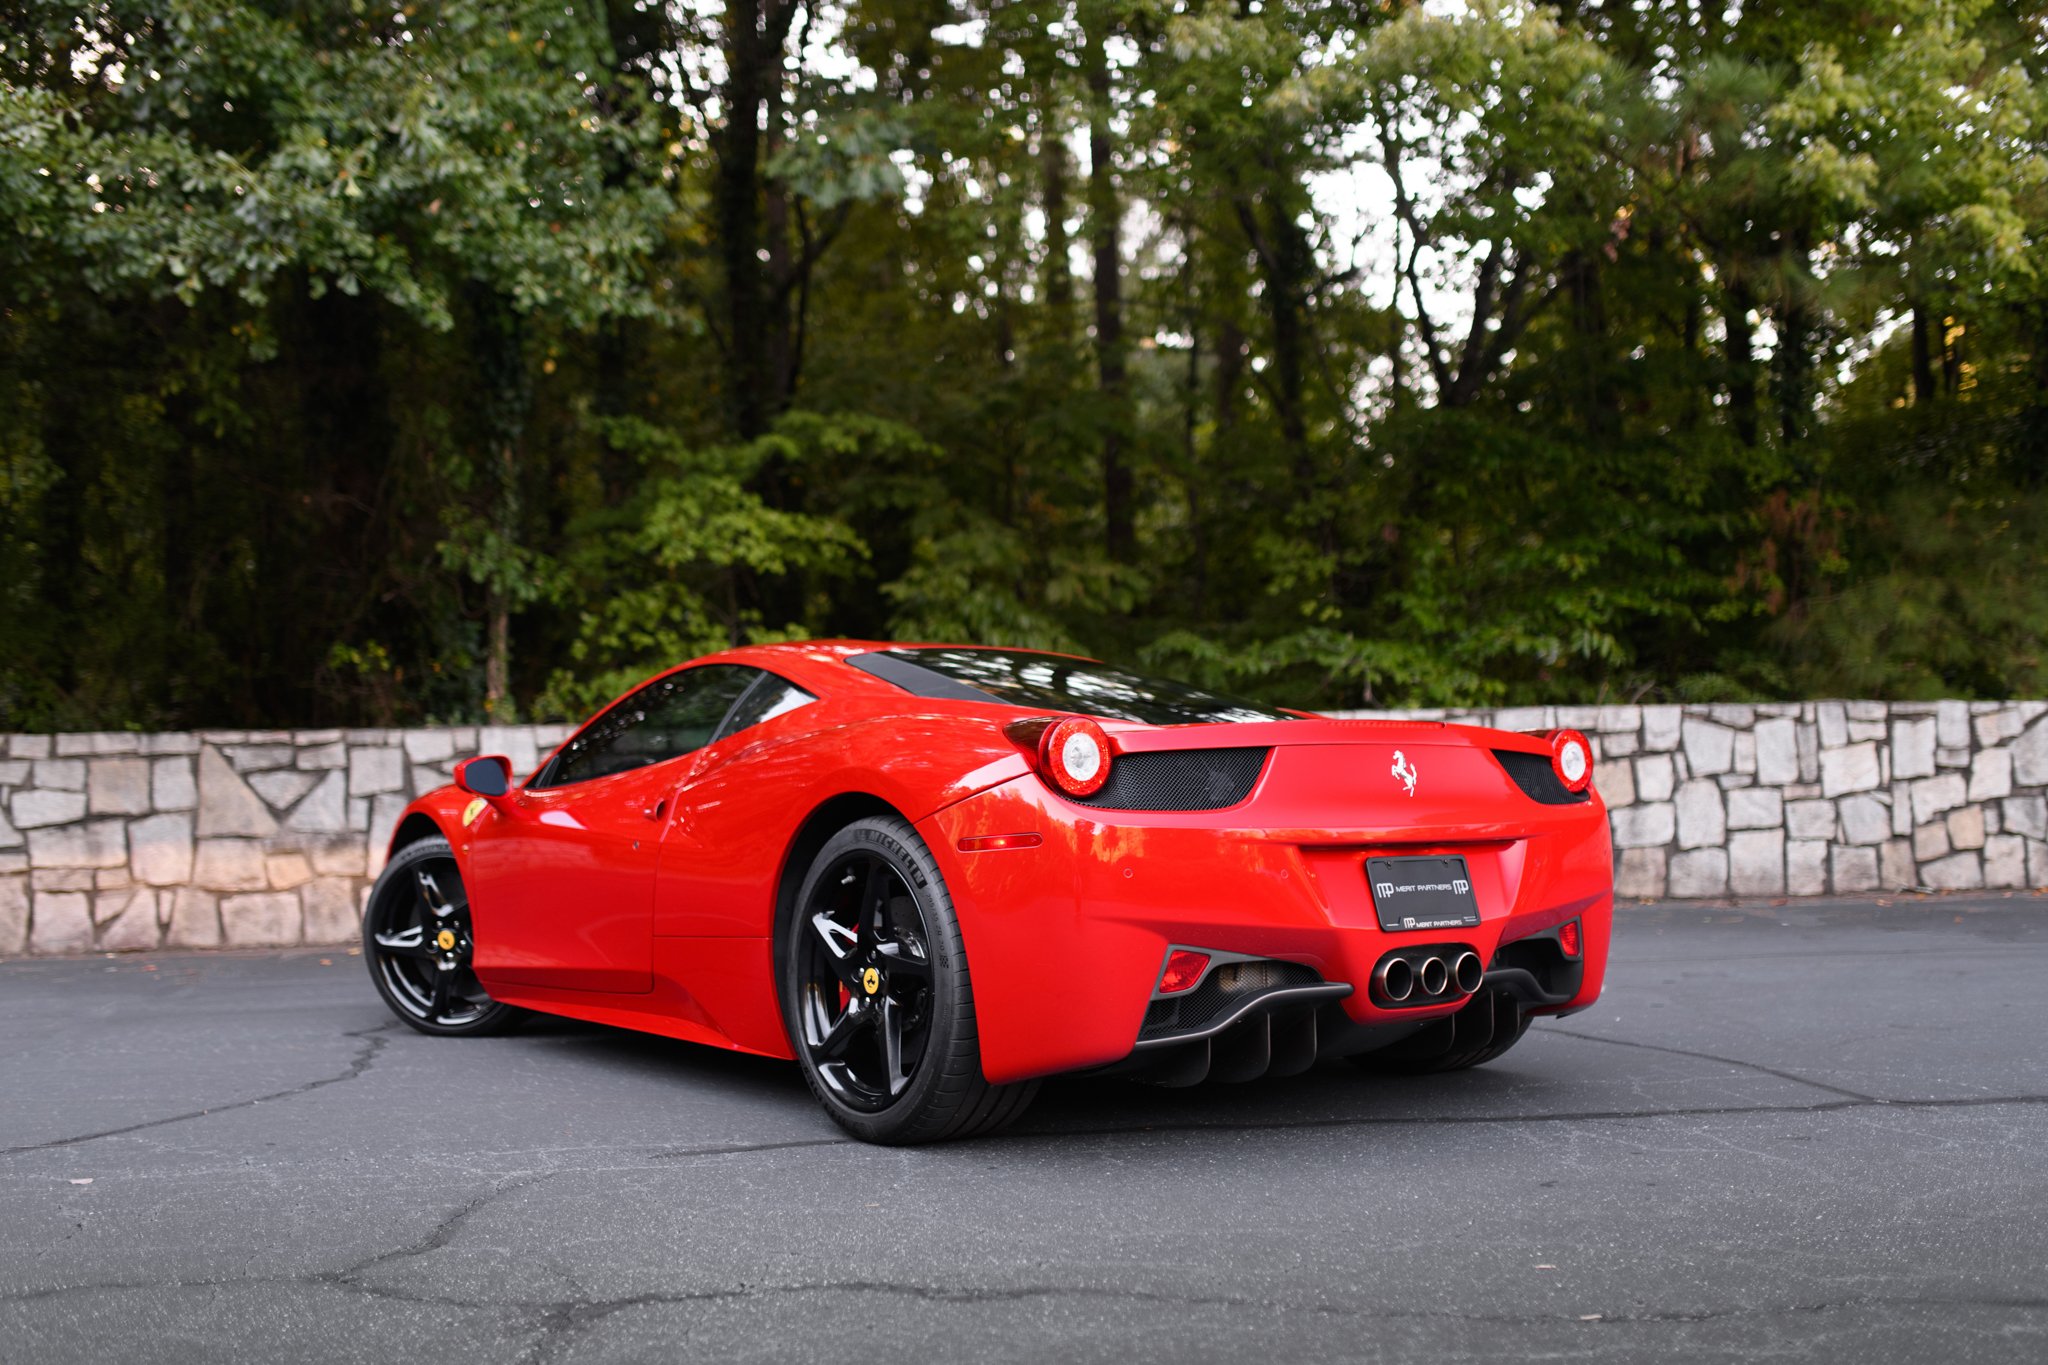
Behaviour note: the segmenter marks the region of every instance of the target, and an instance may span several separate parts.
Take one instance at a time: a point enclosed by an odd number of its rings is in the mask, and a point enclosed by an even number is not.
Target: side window
[[[721,739],[788,712],[815,700],[813,695],[772,673],[762,672],[753,686],[731,710],[717,736]]]
[[[709,665],[668,675],[631,694],[593,722],[556,756],[537,787],[556,788],[632,770],[690,753],[710,743],[733,704],[761,674],[756,669],[730,665]]]

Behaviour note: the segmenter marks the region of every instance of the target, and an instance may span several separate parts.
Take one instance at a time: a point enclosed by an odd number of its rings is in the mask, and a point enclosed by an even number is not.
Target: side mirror
[[[504,796],[510,788],[509,760],[503,756],[493,755],[470,758],[457,765],[454,771],[454,781],[459,788],[474,795],[492,799]]]

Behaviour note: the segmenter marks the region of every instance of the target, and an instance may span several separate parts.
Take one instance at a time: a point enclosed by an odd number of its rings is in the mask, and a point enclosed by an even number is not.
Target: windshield
[[[1290,719],[1285,712],[1171,681],[1141,675],[1095,661],[1033,651],[953,648],[903,648],[852,656],[848,663],[918,696],[994,702],[1158,725],[1216,722],[1248,722]]]

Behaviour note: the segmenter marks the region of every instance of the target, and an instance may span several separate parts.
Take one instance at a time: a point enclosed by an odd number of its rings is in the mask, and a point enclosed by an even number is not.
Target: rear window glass
[[[1158,725],[1291,719],[1285,712],[1169,680],[1147,676],[1090,660],[1031,651],[991,649],[905,648],[851,656],[848,663],[918,696],[993,702]]]
[[[718,735],[722,739],[796,709],[815,700],[811,694],[774,674],[764,672],[727,715]]]

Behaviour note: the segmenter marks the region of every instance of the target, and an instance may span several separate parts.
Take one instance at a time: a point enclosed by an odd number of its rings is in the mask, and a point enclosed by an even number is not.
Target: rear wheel
[[[1349,1060],[1362,1070],[1382,1074],[1425,1075],[1461,1070],[1489,1063],[1509,1050],[1527,1031],[1529,1017],[1511,994],[1497,990],[1478,993],[1454,1014],[1429,1024],[1416,1033],[1385,1048],[1353,1056]]]
[[[402,1021],[423,1033],[455,1036],[485,1034],[501,1030],[519,1016],[517,1008],[490,1000],[471,968],[473,937],[469,903],[452,850],[446,839],[436,836],[413,842],[394,855],[372,889],[363,920],[363,953],[371,975],[383,1000]]]
[[[798,894],[794,919],[783,936],[779,967],[786,1023],[808,1083],[831,1117],[854,1136],[876,1143],[911,1144],[987,1134],[1014,1122],[1036,1093],[1038,1083],[994,1086],[983,1077],[967,959],[949,893],[927,848],[909,824],[892,816],[858,820],[831,838],[816,856]]]

